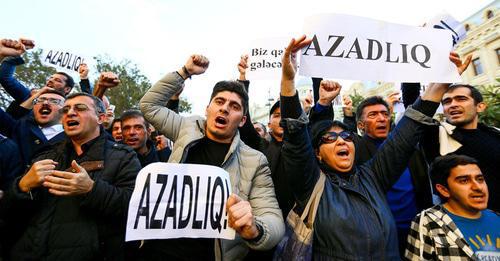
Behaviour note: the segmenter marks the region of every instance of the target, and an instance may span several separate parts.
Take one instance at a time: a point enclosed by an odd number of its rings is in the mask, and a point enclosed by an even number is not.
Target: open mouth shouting
[[[480,203],[484,202],[486,199],[486,198],[485,194],[481,194],[483,193],[479,194],[473,194],[469,196],[472,200],[473,202]]]
[[[125,141],[126,144],[130,146],[136,145],[138,143],[139,139],[136,137],[130,137],[132,138],[127,138]]]
[[[462,114],[463,113],[459,110],[450,110],[449,113],[450,117],[453,118],[459,118]]]
[[[350,154],[349,150],[346,148],[345,148],[338,150],[336,153],[336,155],[342,159],[348,159]]]
[[[45,105],[42,105],[40,109],[38,111],[40,115],[46,116],[51,114],[52,113],[52,109],[51,109],[50,105],[49,105],[43,104]]]
[[[66,120],[65,125],[67,130],[72,130],[76,129],[80,126],[80,122],[76,120],[72,119],[68,119],[70,120]]]
[[[217,116],[215,119],[215,127],[218,128],[225,128],[228,124],[228,119],[222,116]]]

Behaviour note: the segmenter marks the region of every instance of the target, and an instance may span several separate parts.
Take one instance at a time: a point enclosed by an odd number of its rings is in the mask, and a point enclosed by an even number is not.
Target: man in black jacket
[[[12,260],[67,260],[124,259],[124,235],[128,202],[134,187],[135,178],[140,168],[140,164],[131,148],[109,141],[101,125],[104,114],[104,108],[99,98],[83,93],[69,95],[62,109],[63,118],[62,120],[67,139],[40,153],[34,160],[32,166],[24,176],[16,179],[11,187],[9,197],[16,205],[25,207],[23,213],[28,219],[24,232],[11,251]]]
[[[137,110],[127,110],[121,116],[121,129],[123,138],[123,142],[134,149],[140,161],[142,168],[154,162],[168,162],[168,159],[172,151],[167,147],[161,150],[157,150],[154,142],[150,139],[151,133],[150,125],[144,118],[143,114]]]

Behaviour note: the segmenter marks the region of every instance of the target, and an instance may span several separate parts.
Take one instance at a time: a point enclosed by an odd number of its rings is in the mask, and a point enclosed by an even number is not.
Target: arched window
[[[494,15],[492,11],[490,10],[489,9],[486,13],[487,20],[488,19],[494,18],[493,17]]]

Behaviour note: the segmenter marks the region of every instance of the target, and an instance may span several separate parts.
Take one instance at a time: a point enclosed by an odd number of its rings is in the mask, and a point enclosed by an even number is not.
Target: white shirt
[[[64,131],[62,124],[57,124],[47,127],[41,128],[41,130],[46,138],[48,140],[52,139],[55,136]]]

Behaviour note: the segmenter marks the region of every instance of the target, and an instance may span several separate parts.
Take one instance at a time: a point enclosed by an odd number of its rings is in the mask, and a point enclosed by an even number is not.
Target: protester
[[[423,160],[425,158],[420,151],[415,150],[410,159],[406,169],[402,172],[401,176],[393,186],[387,191],[386,198],[396,223],[400,253],[402,256],[406,245],[406,238],[410,228],[411,222],[417,213],[426,208],[432,206],[432,192],[427,173],[427,166]],[[389,104],[381,97],[377,96],[373,96],[365,99],[358,105],[356,115],[358,128],[364,134],[354,140],[356,155],[355,161],[356,165],[361,165],[373,158],[379,150],[389,134],[391,122],[391,110]]]
[[[112,123],[111,126],[111,134],[113,138],[116,142],[122,141],[123,137],[122,135],[121,124],[121,119],[119,118],[115,118]]]
[[[500,157],[500,131],[493,126],[488,126],[479,122],[479,114],[485,110],[487,105],[484,103],[482,95],[475,87],[465,84],[454,84],[445,93],[441,102],[446,122],[437,123],[427,131],[422,143],[423,151],[429,164],[438,156],[452,153],[466,155],[476,159],[484,175],[489,187],[489,190],[493,196],[500,190],[500,178],[498,174],[498,160]],[[491,197],[489,204],[489,208],[495,211],[500,211],[500,199],[497,197]],[[458,66],[459,72],[463,72],[468,65],[467,61]],[[407,96],[404,91],[403,97]]]
[[[33,164],[26,174],[13,182],[10,192],[15,205],[27,207],[24,214],[30,214],[30,219],[22,236],[11,251],[12,260],[80,260],[103,259],[124,260],[123,252],[126,212],[140,164],[131,148],[108,140],[101,126],[104,110],[102,102],[97,98],[85,93],[77,93],[67,97],[62,110],[63,116],[62,120],[67,138],[41,153],[33,160]]]
[[[206,110],[206,119],[198,117],[182,117],[164,106],[170,98],[182,88],[187,78],[204,73],[209,64],[208,59],[200,55],[192,55],[183,67],[176,72],[170,73],[154,85],[141,99],[140,106],[145,118],[175,144],[169,162],[174,163],[192,163],[213,165],[222,167],[229,173],[234,194],[229,197],[227,204],[229,226],[235,229],[237,234],[235,240],[195,239],[191,238],[147,241],[144,246],[144,255],[146,260],[182,259],[187,260],[230,260],[241,259],[246,255],[248,248],[265,250],[273,247],[282,237],[284,230],[282,215],[277,203],[269,170],[265,156],[241,142],[237,128],[244,124],[246,119],[245,115],[248,109],[248,96],[241,84],[237,82],[226,81],[218,82],[215,86]]]
[[[253,125],[255,129],[261,138],[262,138],[266,139],[268,135],[267,130],[264,124],[260,122],[253,122]]]
[[[31,49],[35,46],[34,41],[26,39],[22,39],[18,42],[4,39],[4,46],[8,48],[13,48],[17,51],[11,51],[5,56],[9,56],[8,58],[4,59],[0,67],[0,83],[11,96],[19,103],[21,103],[30,97],[30,89],[13,77],[16,67],[24,63],[24,60],[20,57],[27,49]],[[63,72],[57,72],[50,77],[46,82],[46,86],[54,89],[66,95],[71,91],[74,86],[74,81],[72,77]]]
[[[148,123],[141,112],[137,110],[127,110],[121,116],[121,127],[123,138],[123,142],[134,149],[138,157],[142,167],[144,167],[151,163],[158,162],[168,162],[171,151],[168,147],[161,150],[157,150],[154,142],[150,139],[151,131]]]
[[[373,159],[361,166],[354,166],[355,152],[352,133],[346,130],[346,126],[342,122],[328,120],[315,123],[311,128],[311,139],[308,134],[307,119],[301,108],[294,84],[296,69],[296,52],[312,42],[304,37],[293,39],[285,50],[282,63],[281,102],[282,117],[284,121],[284,149],[282,155],[285,161],[285,169],[288,174],[297,207],[293,210],[300,214],[308,200],[321,172],[327,176],[325,186],[316,215],[312,248],[313,259],[342,259],[399,260],[396,229],[385,195],[387,191],[399,178],[425,128],[424,124],[430,120],[447,85],[434,84],[427,89],[422,98],[406,111],[405,116],[387,139]]]
[[[12,246],[12,241],[19,232],[20,228],[19,223],[16,223],[17,220],[12,220],[8,208],[5,203],[6,194],[13,180],[21,174],[23,170],[23,166],[21,162],[20,153],[17,144],[12,140],[0,134],[0,261],[4,257],[8,257],[8,250]]]
[[[40,95],[34,100],[33,113],[29,114],[18,120],[14,119],[4,111],[0,109],[0,133],[12,139],[19,147],[21,154],[21,159],[24,166],[29,166],[34,155],[42,148],[51,142],[55,142],[63,140],[64,136],[63,128],[60,122],[61,118],[60,110],[65,100],[64,95],[54,90],[52,91],[49,90]]]
[[[437,205],[421,212],[412,223],[411,232],[408,237],[408,242],[405,257],[409,260],[495,260],[499,255],[498,242],[500,235],[500,215],[486,208],[489,196],[488,187],[477,161],[470,157],[463,155],[447,154],[436,158],[432,165],[430,174],[436,189],[443,200],[443,204]]]

